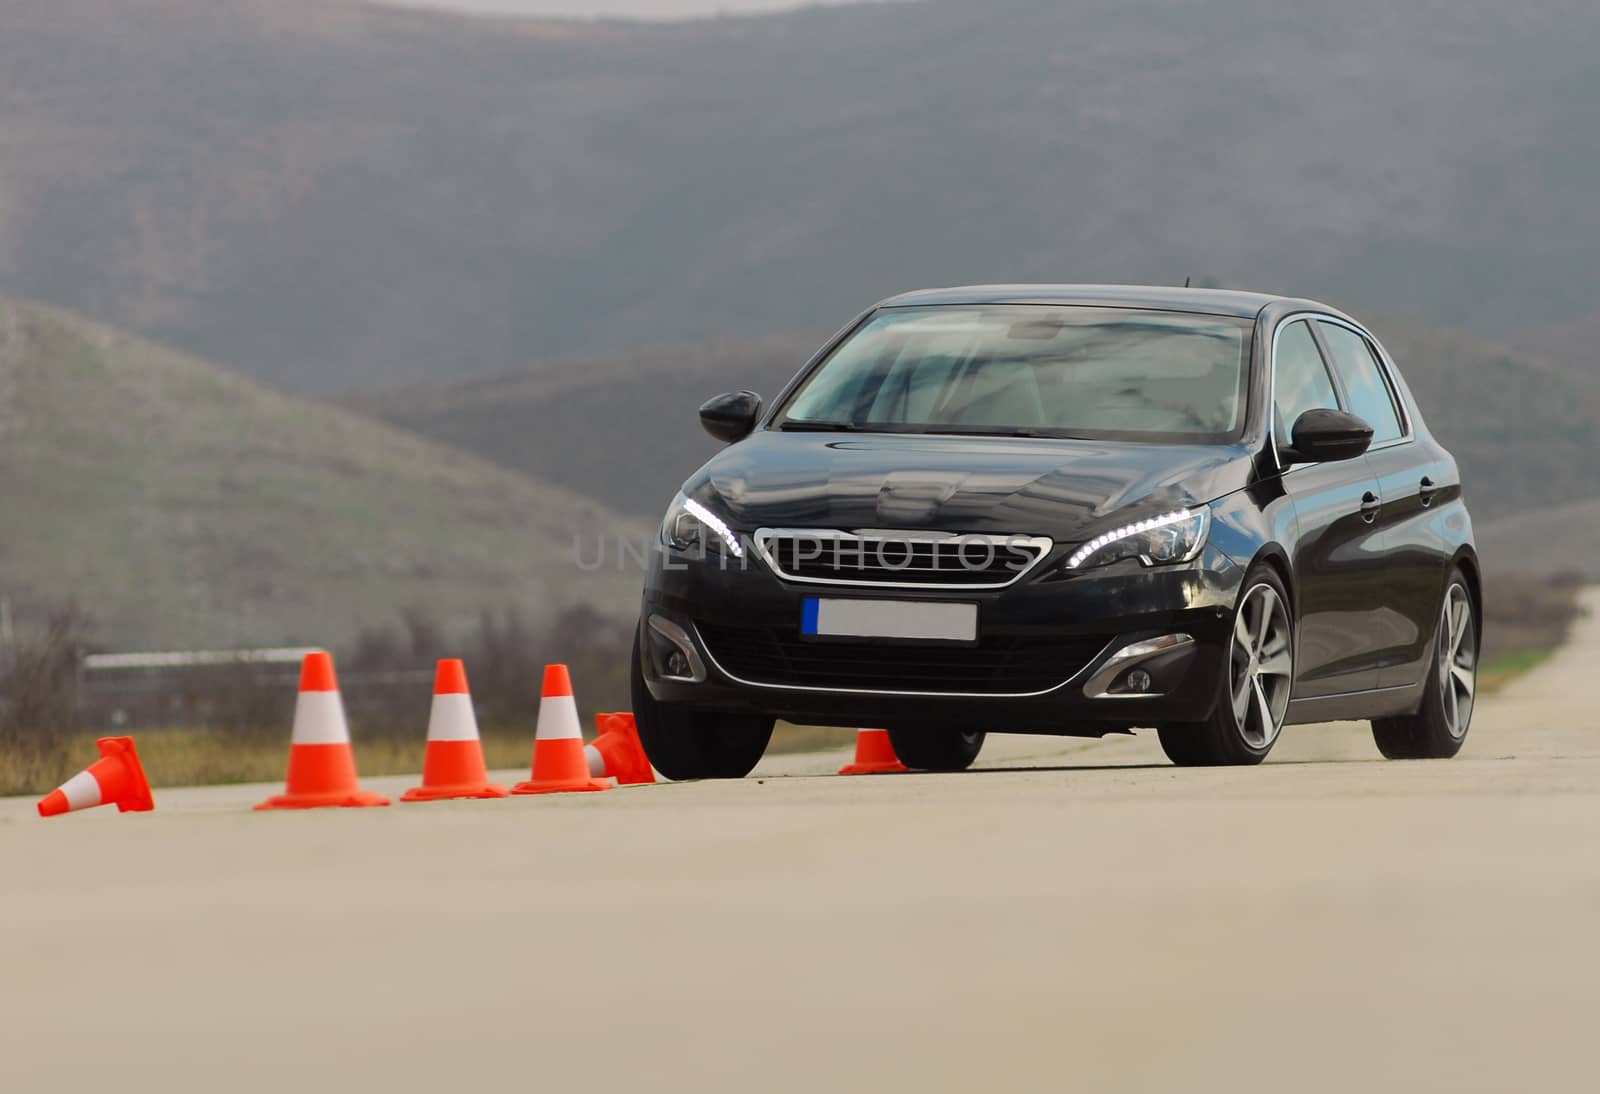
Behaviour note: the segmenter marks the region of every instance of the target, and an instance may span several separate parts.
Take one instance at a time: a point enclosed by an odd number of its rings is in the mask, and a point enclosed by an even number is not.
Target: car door
[[[1364,456],[1352,460],[1289,466],[1282,475],[1283,486],[1294,507],[1299,534],[1292,554],[1297,592],[1298,631],[1295,699],[1305,699],[1373,689],[1379,685],[1378,657],[1373,647],[1373,616],[1383,603],[1383,562],[1376,523],[1380,500],[1378,480]],[[1296,318],[1281,325],[1274,342],[1273,366],[1274,442],[1281,449],[1290,444],[1293,424],[1300,414],[1315,408],[1346,409],[1308,318]]]
[[[1371,639],[1379,659],[1379,687],[1403,687],[1417,684],[1428,673],[1430,648],[1451,547],[1431,508],[1448,472],[1432,447],[1417,443],[1398,391],[1369,337],[1349,325],[1321,318],[1316,326],[1350,409],[1374,427],[1374,438],[1366,459],[1377,477],[1381,506],[1376,524],[1384,569],[1384,595],[1371,622]]]

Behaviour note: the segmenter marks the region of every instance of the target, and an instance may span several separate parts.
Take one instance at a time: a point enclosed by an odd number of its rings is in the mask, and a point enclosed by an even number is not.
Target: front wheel
[[[1473,599],[1460,569],[1453,572],[1443,599],[1433,661],[1422,704],[1415,714],[1373,720],[1372,725],[1375,742],[1383,755],[1390,759],[1448,758],[1460,751],[1470,725],[1475,695],[1479,637],[1474,618]]]
[[[927,771],[948,772],[966,770],[976,760],[986,739],[986,732],[945,729],[911,728],[892,729],[888,731],[896,756],[908,767]]]
[[[1247,575],[1236,610],[1228,645],[1229,653],[1224,669],[1223,693],[1210,718],[1203,722],[1161,726],[1158,732],[1162,749],[1172,762],[1180,766],[1249,765],[1262,763],[1277,739],[1288,712],[1294,669],[1293,622],[1289,598],[1280,578],[1269,566],[1256,566]]]
[[[771,717],[704,710],[655,701],[644,681],[637,637],[631,657],[631,688],[633,711],[641,743],[649,761],[663,776],[675,781],[703,779],[738,779],[748,774],[764,755],[775,724]]]

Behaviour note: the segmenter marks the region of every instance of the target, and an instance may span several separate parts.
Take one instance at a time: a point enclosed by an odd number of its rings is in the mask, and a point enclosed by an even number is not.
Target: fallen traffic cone
[[[496,798],[508,796],[506,787],[488,784],[486,765],[463,662],[457,659],[439,660],[429,722],[422,785],[406,792],[400,800],[410,802],[462,798]]]
[[[655,774],[639,738],[634,716],[629,712],[597,714],[596,721],[599,734],[585,749],[589,774],[593,776],[614,776],[619,784],[627,785],[655,783]]]
[[[106,804],[115,804],[120,812],[153,810],[154,806],[150,788],[132,737],[107,737],[96,740],[102,758],[38,801],[38,811],[43,818]]]
[[[530,779],[513,787],[511,792],[518,795],[561,792],[610,790],[614,784],[608,779],[591,778],[582,739],[580,723],[567,665],[555,664],[545,667]]]
[[[857,736],[855,760],[838,771],[839,775],[874,774],[907,772],[908,768],[898,759],[887,730],[879,729],[860,729]]]
[[[285,792],[256,805],[255,810],[389,806],[389,798],[360,790],[348,730],[331,654],[315,652],[305,655],[294,718]]]

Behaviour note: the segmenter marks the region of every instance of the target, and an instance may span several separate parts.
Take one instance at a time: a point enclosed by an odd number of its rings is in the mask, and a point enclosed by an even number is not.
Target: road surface
[[[0,801],[0,1090],[23,1092],[618,1090],[714,1091],[1247,1090],[1594,1091],[1600,1082],[1600,710],[1600,593],[1571,646],[1480,708],[1467,749],[1453,762],[1382,762],[1362,725],[1292,729],[1264,768],[1176,771],[1148,735],[1096,743],[994,738],[978,771],[958,776],[824,777],[839,757],[775,758],[745,782],[625,788],[605,794],[293,814],[248,812],[269,786],[158,792],[158,812],[123,816],[104,810],[41,822],[28,801]],[[412,780],[370,780],[391,793]]]

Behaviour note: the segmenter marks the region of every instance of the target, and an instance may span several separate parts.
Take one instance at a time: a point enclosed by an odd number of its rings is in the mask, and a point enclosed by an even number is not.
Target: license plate
[[[823,637],[867,637],[892,639],[973,642],[977,637],[978,605],[970,603],[820,598],[806,598],[803,605],[801,634]]]

